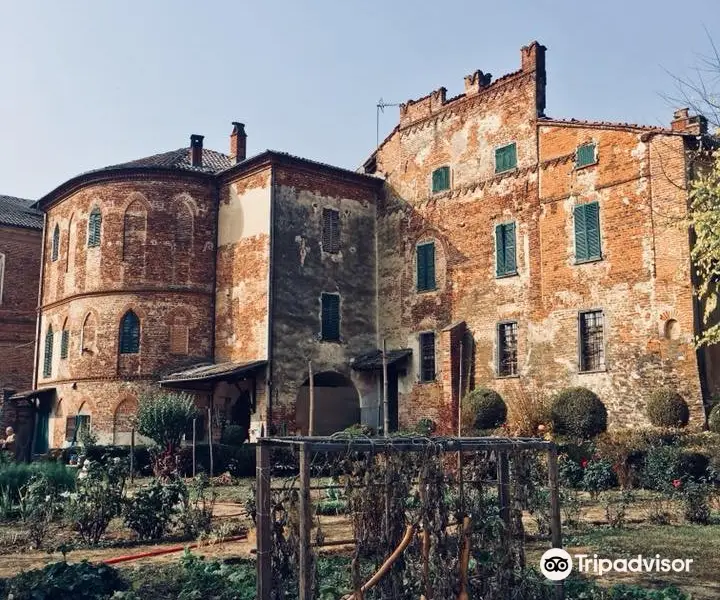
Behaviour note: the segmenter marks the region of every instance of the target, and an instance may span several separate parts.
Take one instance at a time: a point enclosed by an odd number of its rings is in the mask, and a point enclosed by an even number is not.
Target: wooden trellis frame
[[[350,451],[380,453],[389,451],[398,452],[417,452],[425,450],[430,440],[424,437],[369,438],[365,437],[292,437],[260,438],[257,444],[256,496],[257,570],[257,588],[256,599],[261,600],[271,600],[272,581],[271,498],[271,474],[270,453],[273,448],[293,448],[299,452],[299,508],[301,517],[299,524],[299,600],[312,600],[310,581],[308,577],[311,554],[310,536],[312,524],[307,518],[310,505],[310,455],[314,452],[333,453]],[[495,438],[447,437],[443,438],[432,438],[432,444],[447,453],[455,452],[460,455],[465,452],[495,452],[497,456],[497,484],[501,518],[508,526],[510,522],[509,473],[509,453],[520,450],[548,453],[548,485],[550,496],[550,517],[551,543],[553,548],[562,548],[558,463],[558,450],[555,443],[534,438]],[[555,595],[558,600],[564,599],[563,581],[555,582]]]

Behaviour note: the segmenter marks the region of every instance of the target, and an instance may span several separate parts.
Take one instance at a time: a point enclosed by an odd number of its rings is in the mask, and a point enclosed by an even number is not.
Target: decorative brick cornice
[[[63,384],[69,384],[83,382],[96,382],[100,383],[113,382],[139,382],[158,383],[159,380],[153,375],[126,375],[122,376],[114,375],[115,376],[97,377],[99,376],[89,377],[83,377],[71,378],[48,380],[44,380],[37,385],[44,387],[51,387]]]

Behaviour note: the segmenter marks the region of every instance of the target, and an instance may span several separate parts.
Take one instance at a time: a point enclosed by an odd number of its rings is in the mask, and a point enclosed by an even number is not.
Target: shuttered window
[[[593,260],[601,259],[601,246],[599,220],[599,203],[593,202],[576,206],[574,210],[575,254],[576,262],[583,262]]]
[[[69,330],[63,329],[61,336],[61,347],[60,358],[65,360],[68,356],[69,340]]]
[[[59,242],[60,234],[59,225],[56,224],[53,232],[51,252],[51,261],[57,261],[59,254]]]
[[[435,381],[436,376],[435,338],[434,332],[420,333],[419,339],[420,351],[420,381],[425,382]]]
[[[498,374],[500,377],[517,375],[518,370],[517,353],[517,322],[499,323],[497,332],[498,338],[498,358],[497,362],[498,368]]]
[[[322,215],[323,219],[322,228],[322,248],[324,252],[333,253],[339,252],[340,248],[340,230],[339,211],[332,209],[324,208]]]
[[[321,339],[325,341],[339,341],[340,337],[340,298],[339,294],[327,293],[322,293],[321,298]]]
[[[603,311],[593,311],[583,312],[579,314],[579,365],[580,371],[599,371],[605,369],[604,345],[604,326]]]
[[[593,164],[596,162],[596,146],[594,143],[590,143],[579,146],[576,153],[576,168],[577,168]]]
[[[437,168],[432,174],[432,192],[435,193],[450,189],[450,170],[448,166]]]
[[[140,344],[140,324],[139,319],[133,311],[128,311],[122,318],[120,330],[120,354],[133,354],[139,352]]]
[[[87,247],[97,247],[100,245],[102,216],[100,211],[96,206],[90,213],[88,221],[88,230]]]
[[[44,352],[43,377],[47,378],[51,376],[52,370],[53,336],[53,332],[52,327],[49,327],[46,334]]]
[[[515,223],[500,224],[496,226],[496,275],[499,277],[517,274],[516,255],[516,244]]]
[[[508,145],[495,149],[495,172],[499,173],[513,169],[517,166],[517,154],[516,145],[514,142]]]
[[[436,289],[435,268],[435,246],[434,242],[426,242],[418,245],[416,250],[417,264],[417,291],[427,291]]]

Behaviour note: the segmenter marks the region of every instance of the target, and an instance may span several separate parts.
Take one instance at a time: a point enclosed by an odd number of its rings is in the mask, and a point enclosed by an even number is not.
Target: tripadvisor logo
[[[648,572],[664,573],[673,572],[689,572],[694,559],[673,559],[663,558],[658,554],[651,558],[647,558],[640,555],[630,558],[612,559],[598,557],[597,553],[591,556],[587,554],[576,554],[574,558],[577,562],[577,571],[583,573],[593,573],[600,576],[609,572],[633,573]],[[566,551],[559,548],[553,548],[546,551],[541,558],[540,563],[541,572],[549,579],[555,581],[561,581],[568,577],[573,569],[573,557]]]

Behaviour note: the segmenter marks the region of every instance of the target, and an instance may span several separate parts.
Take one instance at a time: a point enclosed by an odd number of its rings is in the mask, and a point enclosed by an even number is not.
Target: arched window
[[[180,250],[186,250],[190,248],[192,244],[193,232],[193,216],[191,210],[185,202],[180,202],[175,217],[175,240],[176,248]]]
[[[130,261],[142,257],[144,253],[144,245],[146,240],[147,214],[145,207],[141,201],[135,199],[128,207],[125,213],[124,220],[123,247],[123,260]]]
[[[81,333],[81,354],[92,350],[95,345],[96,339],[97,322],[94,314],[92,312],[87,314],[83,322]]]
[[[52,239],[51,258],[53,262],[58,259],[59,251],[60,231],[59,226],[60,225],[56,224],[54,230]]]
[[[53,330],[51,325],[49,325],[46,333],[44,351],[43,377],[47,378],[51,376],[52,370],[53,339]]]
[[[68,355],[69,343],[69,339],[70,333],[67,327],[67,323],[68,321],[66,317],[62,327],[61,338],[61,342],[60,359],[67,359]]]
[[[121,354],[134,354],[139,352],[140,346],[140,321],[136,314],[131,309],[122,317],[120,328],[120,337],[119,350]]]
[[[96,206],[91,211],[88,219],[87,234],[87,247],[97,247],[100,245],[101,233],[102,216],[99,208]]]

